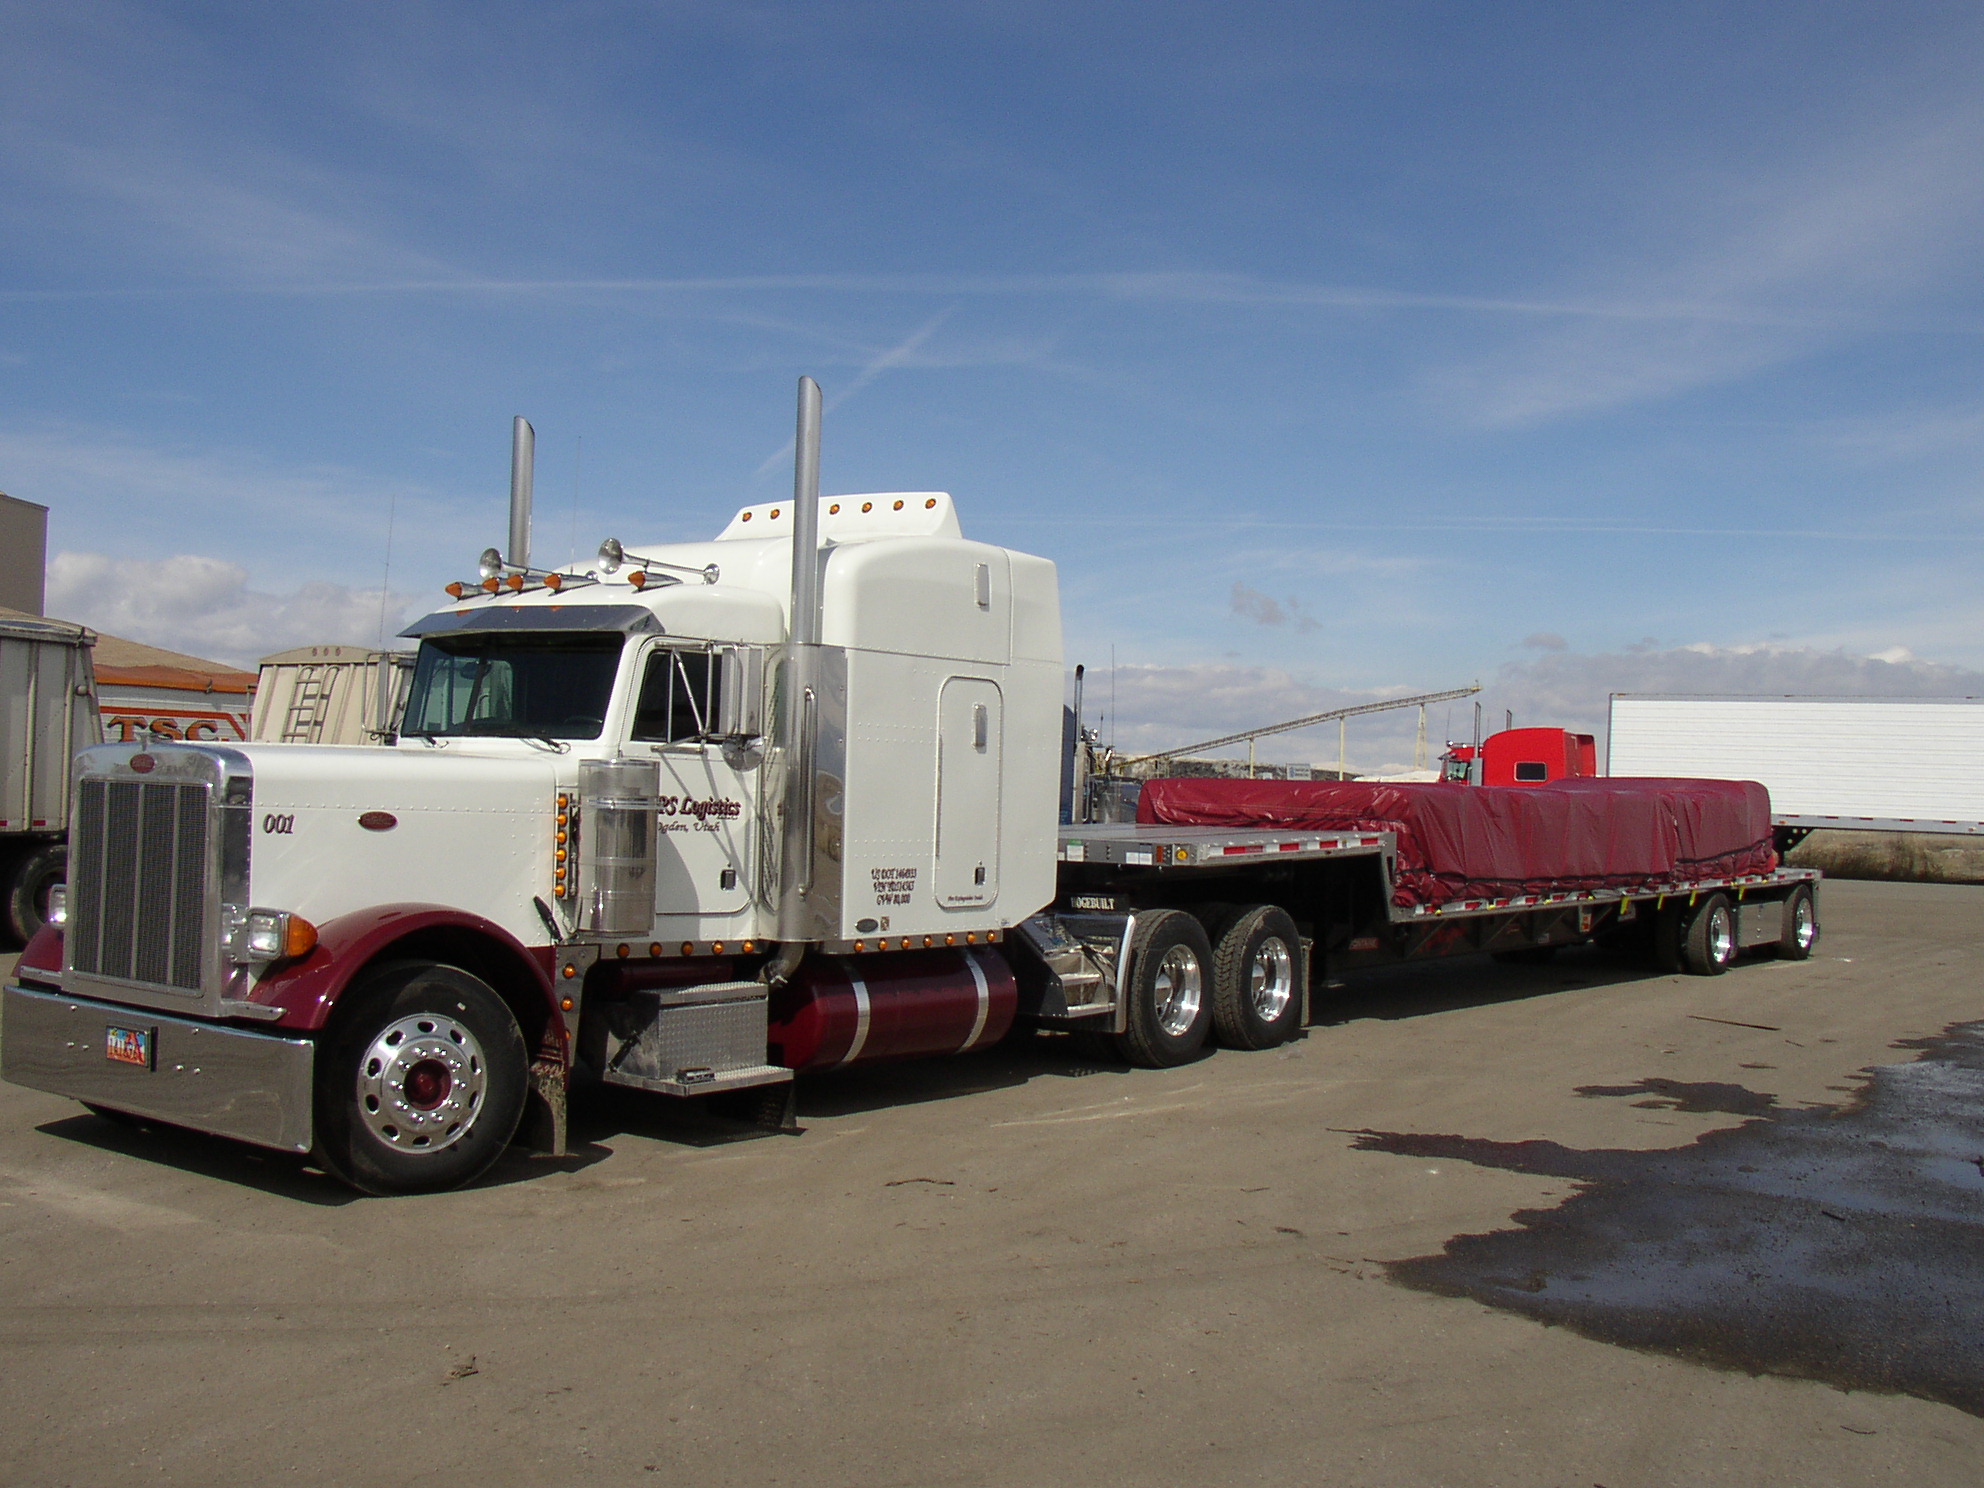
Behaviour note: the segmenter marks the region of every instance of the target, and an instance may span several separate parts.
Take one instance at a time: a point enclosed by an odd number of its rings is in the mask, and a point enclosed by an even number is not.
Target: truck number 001
[[[293,814],[265,814],[262,821],[262,829],[265,834],[277,834],[286,835],[293,834],[294,822],[295,818]]]

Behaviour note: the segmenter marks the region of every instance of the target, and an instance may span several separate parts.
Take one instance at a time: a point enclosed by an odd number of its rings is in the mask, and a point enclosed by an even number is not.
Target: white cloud
[[[191,554],[143,561],[117,560],[99,553],[59,552],[48,565],[46,612],[120,637],[252,669],[261,656],[296,646],[321,643],[376,645],[381,634],[382,592],[312,581],[285,595],[251,590],[247,570],[223,560]],[[390,639],[416,609],[416,596],[390,593],[383,598],[384,634]]]
[[[1836,696],[1984,696],[1984,671],[1918,659],[1907,647],[1891,646],[1872,654],[1765,643],[1728,646],[1696,643],[1672,648],[1647,647],[1600,654],[1557,652],[1504,666],[1483,694],[1484,708],[1494,727],[1499,727],[1505,710],[1513,710],[1518,725],[1556,725],[1603,735],[1610,693],[1786,694]]]
[[[1521,425],[1653,399],[1745,376],[1864,329],[1974,245],[1984,210],[1984,182],[1974,166],[1984,139],[1984,114],[1968,99],[1958,108],[1874,127],[1852,144],[1731,192],[1701,191],[1691,241],[1674,247],[1666,262],[1644,258],[1593,275],[1610,283],[1592,294],[1661,313],[1584,321],[1557,328],[1436,378],[1436,391],[1483,425]]]

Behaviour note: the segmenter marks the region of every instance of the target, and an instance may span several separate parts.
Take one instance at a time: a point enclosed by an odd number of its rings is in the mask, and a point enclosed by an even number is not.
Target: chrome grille
[[[203,784],[85,778],[80,781],[70,843],[68,948],[71,967],[81,973],[193,992],[201,990],[209,861],[209,788]]]

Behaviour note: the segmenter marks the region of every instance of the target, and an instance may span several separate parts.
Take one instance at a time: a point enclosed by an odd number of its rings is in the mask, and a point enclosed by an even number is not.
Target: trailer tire
[[[67,846],[58,842],[45,842],[29,847],[6,868],[4,912],[6,930],[23,946],[47,924],[49,892],[66,878]]]
[[[316,1072],[316,1158],[330,1173],[363,1192],[380,1195],[438,1191],[457,1187],[477,1177],[499,1158],[518,1129],[528,1085],[528,1053],[514,1014],[492,987],[457,967],[431,962],[400,962],[377,967],[347,996],[329,1037],[319,1045]]]
[[[1783,903],[1783,931],[1776,951],[1781,959],[1802,961],[1810,958],[1819,938],[1820,931],[1817,907],[1817,897],[1809,885],[1802,885],[1792,891]]]
[[[1212,954],[1208,937],[1196,917],[1181,910],[1163,910],[1139,916],[1131,947],[1125,1031],[1114,1038],[1117,1052],[1126,1063],[1147,1068],[1176,1067],[1199,1055],[1212,1025]]]
[[[1682,969],[1693,975],[1706,976],[1719,975],[1726,971],[1735,959],[1738,947],[1735,912],[1728,896],[1715,892],[1700,902],[1686,921],[1686,927],[1681,939]]]
[[[1306,976],[1301,938],[1292,918],[1277,905],[1243,907],[1226,925],[1217,942],[1212,961],[1214,1038],[1225,1047],[1243,1050],[1263,1050],[1286,1043],[1301,1026]]]

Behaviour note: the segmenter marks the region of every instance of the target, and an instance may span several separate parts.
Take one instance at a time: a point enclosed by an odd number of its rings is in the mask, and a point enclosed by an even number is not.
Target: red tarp
[[[1532,787],[1486,787],[1443,782],[1413,783],[1263,781],[1188,778],[1145,781],[1139,797],[1138,822],[1248,829],[1391,831],[1398,837],[1395,903],[1406,906],[1605,888],[1637,888],[1770,871],[1776,867],[1768,793],[1758,782],[1600,777],[1567,779]]]

